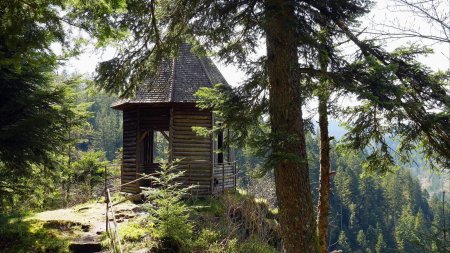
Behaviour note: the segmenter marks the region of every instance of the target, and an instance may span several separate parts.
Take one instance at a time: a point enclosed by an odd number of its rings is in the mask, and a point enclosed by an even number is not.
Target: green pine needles
[[[191,208],[182,201],[188,194],[189,190],[195,186],[185,186],[180,182],[180,178],[185,172],[178,169],[176,165],[179,161],[177,160],[171,163],[165,162],[160,164],[160,169],[155,175],[151,175],[150,178],[155,186],[144,191],[148,203],[145,205],[149,212],[149,223],[152,236],[159,240],[158,249],[162,252],[184,252],[183,248],[187,246],[192,236],[193,225],[190,219],[189,215]]]

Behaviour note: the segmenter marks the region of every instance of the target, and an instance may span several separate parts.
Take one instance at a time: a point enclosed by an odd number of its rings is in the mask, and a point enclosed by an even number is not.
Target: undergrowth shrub
[[[241,239],[247,239],[252,238],[252,240],[258,240],[261,242],[270,242],[273,246],[278,247],[278,242],[281,241],[279,227],[274,214],[268,206],[267,202],[261,199],[255,199],[252,195],[238,194],[226,194],[222,196],[222,201],[227,208],[227,213],[226,217],[230,220],[226,221],[240,227],[235,231]]]
[[[280,252],[266,242],[261,242],[261,240],[256,238],[252,238],[250,239],[245,241],[239,244],[238,248],[238,252],[255,253],[277,253]]]
[[[172,163],[162,163],[158,172],[149,178],[154,182],[154,188],[149,188],[144,191],[147,200],[146,207],[149,212],[149,217],[148,217],[150,232],[153,237],[159,241],[159,245],[155,251],[158,252],[188,252],[191,241],[193,225],[189,217],[191,209],[182,199],[188,195],[188,191],[193,187],[185,187],[177,181],[185,172],[179,171],[175,165],[178,161]]]
[[[217,243],[220,240],[221,236],[220,232],[207,228],[203,228],[200,232],[197,238],[193,243],[193,248],[198,250],[207,249],[212,245]]]
[[[137,217],[125,223],[122,223],[119,227],[119,234],[121,239],[123,252],[148,252],[144,250],[153,248],[156,244],[151,237],[149,232],[147,219],[143,217]],[[103,238],[102,244],[111,250],[110,245],[110,241],[109,237],[105,235]]]
[[[209,252],[216,253],[229,252],[261,253],[281,252],[281,242],[279,226],[276,220],[276,215],[268,206],[267,202],[242,193],[235,193],[229,192],[216,197],[212,197],[201,200],[192,201],[191,205],[195,211],[192,216],[196,226],[196,238],[193,243],[194,252]]]

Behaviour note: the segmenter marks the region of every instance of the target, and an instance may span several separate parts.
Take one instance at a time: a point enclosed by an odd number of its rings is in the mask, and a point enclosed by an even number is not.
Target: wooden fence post
[[[109,202],[108,195],[106,191],[106,188],[105,190],[105,195],[106,211],[106,232],[109,233],[108,231],[109,227],[109,219],[108,215],[109,211]]]
[[[106,196],[107,181],[107,165],[105,165],[104,170],[104,188],[105,194]]]

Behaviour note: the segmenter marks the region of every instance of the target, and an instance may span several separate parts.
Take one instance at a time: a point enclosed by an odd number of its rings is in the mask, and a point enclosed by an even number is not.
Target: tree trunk
[[[328,128],[328,110],[327,106],[328,100],[328,95],[321,94],[319,97],[319,118],[320,140],[320,179],[319,194],[318,211],[317,218],[318,228],[317,232],[319,240],[320,253],[327,253],[328,235],[329,198],[330,184],[330,150]]]
[[[269,111],[272,136],[272,147],[277,200],[279,207],[279,216],[283,241],[285,249],[288,253],[300,252],[309,253],[318,253],[315,217],[313,207],[313,199],[311,193],[304,131],[301,104],[301,92],[298,71],[298,65],[296,23],[293,1],[271,0],[265,0],[266,18],[265,28],[266,32],[267,63],[270,97]]]

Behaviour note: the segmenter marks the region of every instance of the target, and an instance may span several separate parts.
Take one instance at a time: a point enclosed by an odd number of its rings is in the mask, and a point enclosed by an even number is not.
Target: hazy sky
[[[392,12],[387,9],[388,4],[393,1],[379,0],[377,4],[367,16],[362,19],[363,23],[361,28],[371,27],[371,21],[377,23],[399,23],[406,26],[410,26],[416,28],[422,32],[427,33],[433,33],[435,28],[420,20],[414,17],[410,13],[400,12]],[[70,59],[63,68],[66,72],[92,75],[98,62],[104,60],[111,58],[114,54],[114,50],[110,49],[104,50],[100,52],[91,48],[77,58]],[[450,45],[445,43],[433,44],[428,41],[415,41],[418,42],[424,43],[430,46],[434,49],[435,53],[428,57],[419,59],[425,64],[436,70],[444,70],[450,67],[449,53]],[[233,66],[226,66],[217,61],[217,59],[213,59],[227,81],[233,86],[238,85],[245,77],[244,73],[243,73]],[[393,40],[389,41],[388,48],[393,49],[399,46],[406,45],[411,42],[404,40]]]

